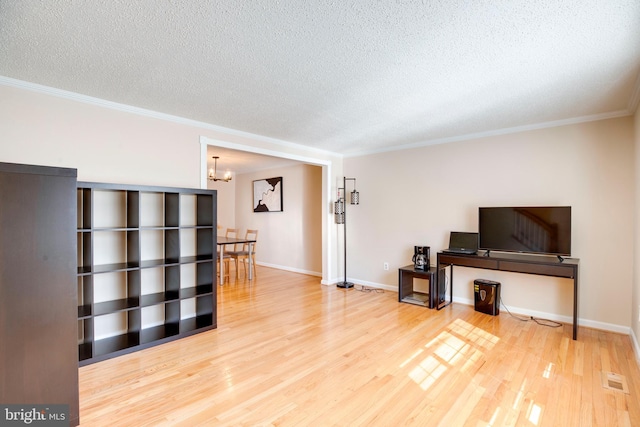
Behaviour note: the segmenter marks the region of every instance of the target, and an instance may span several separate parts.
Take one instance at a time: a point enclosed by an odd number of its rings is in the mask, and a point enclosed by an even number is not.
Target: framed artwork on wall
[[[273,177],[275,178],[262,179],[253,181],[253,212],[283,212],[283,202],[282,177]]]

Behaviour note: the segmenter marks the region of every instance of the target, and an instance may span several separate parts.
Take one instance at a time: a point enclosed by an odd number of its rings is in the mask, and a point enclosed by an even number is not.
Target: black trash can
[[[483,279],[476,279],[474,282],[474,293],[475,309],[476,311],[491,315],[499,315],[500,297],[500,283],[494,281]]]

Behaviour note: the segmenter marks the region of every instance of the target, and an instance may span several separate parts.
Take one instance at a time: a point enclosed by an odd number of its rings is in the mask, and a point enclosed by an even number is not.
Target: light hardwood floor
[[[317,277],[259,267],[257,279],[250,283],[242,278],[218,288],[218,329],[81,368],[80,373],[80,414],[82,426],[198,426],[396,426],[405,425],[428,426],[640,426],[640,373],[628,336],[580,327],[578,341],[572,341],[570,324],[556,329],[516,320],[503,310],[498,317],[475,312],[473,307],[455,304],[439,311],[397,302],[396,292],[368,293],[320,285]],[[613,372],[625,377],[630,393],[602,388],[601,372]]]

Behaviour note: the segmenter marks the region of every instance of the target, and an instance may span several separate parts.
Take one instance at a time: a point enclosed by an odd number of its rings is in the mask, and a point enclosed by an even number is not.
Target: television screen
[[[571,255],[571,206],[556,206],[554,207],[479,207],[479,249],[488,250],[569,256]]]

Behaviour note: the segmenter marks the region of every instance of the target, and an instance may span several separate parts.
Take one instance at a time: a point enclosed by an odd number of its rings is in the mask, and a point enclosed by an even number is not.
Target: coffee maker
[[[428,270],[430,265],[430,246],[414,246],[414,254],[412,260],[414,264],[414,269],[419,270]]]

